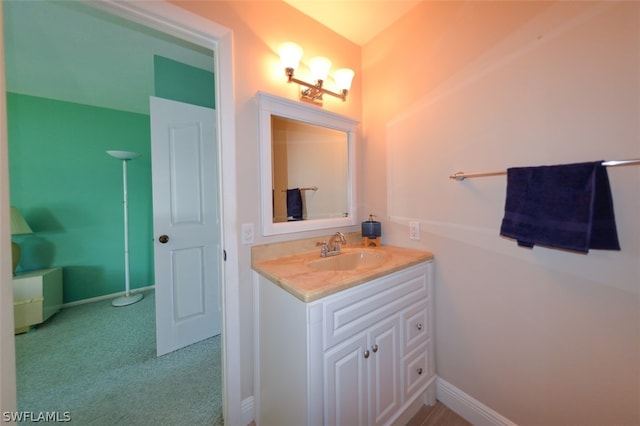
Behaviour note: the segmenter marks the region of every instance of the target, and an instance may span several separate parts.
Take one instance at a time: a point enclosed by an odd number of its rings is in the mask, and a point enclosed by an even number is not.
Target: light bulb
[[[335,70],[334,75],[334,79],[339,90],[350,90],[353,78],[355,74],[353,70],[346,68]]]
[[[325,81],[328,75],[331,65],[331,61],[324,57],[314,57],[309,61],[309,65],[311,72],[312,78],[316,81],[321,80]]]
[[[281,45],[279,51],[282,67],[286,69],[287,68],[297,69],[301,58],[303,54],[303,51],[301,47],[295,43],[291,42],[288,42]]]

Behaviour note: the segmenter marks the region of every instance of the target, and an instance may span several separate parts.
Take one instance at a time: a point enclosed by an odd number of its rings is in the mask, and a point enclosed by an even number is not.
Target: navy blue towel
[[[289,221],[302,220],[303,216],[303,211],[302,196],[301,191],[298,187],[294,189],[287,189],[286,195],[287,199],[287,216]]]
[[[611,192],[606,167],[600,162],[594,162],[549,166],[512,168],[507,170],[507,190],[504,216],[499,235],[515,239],[520,246],[533,247],[535,244],[585,253],[590,249],[620,250],[615,221]]]

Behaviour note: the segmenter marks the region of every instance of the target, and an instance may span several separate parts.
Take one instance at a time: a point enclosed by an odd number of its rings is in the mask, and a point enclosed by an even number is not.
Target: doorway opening
[[[227,259],[226,263],[221,265],[223,272],[222,305],[223,309],[223,359],[238,359],[239,348],[238,296],[234,286],[229,286],[225,283],[237,281],[236,231],[227,226],[224,218],[235,216],[235,189],[233,141],[234,127],[231,70],[231,35],[230,31],[189,13],[175,6],[153,2],[129,3],[111,3],[103,2],[90,5],[113,15],[121,17],[130,22],[141,24],[205,47],[219,53],[216,69],[216,86],[221,90],[216,94],[217,112],[221,126],[218,137],[221,142],[220,163],[228,166],[221,169],[225,184],[221,191],[223,202],[221,219],[224,235],[222,243]],[[239,365],[223,364],[225,381],[223,385],[225,418],[230,423],[240,423]]]

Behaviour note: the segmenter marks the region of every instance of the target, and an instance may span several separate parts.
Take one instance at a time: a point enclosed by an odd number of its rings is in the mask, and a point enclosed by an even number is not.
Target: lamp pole
[[[138,153],[127,151],[115,151],[111,150],[106,153],[113,157],[122,160],[123,187],[124,233],[124,253],[125,275],[125,295],[118,297],[111,302],[113,306],[118,307],[130,305],[139,301],[143,298],[143,293],[130,294],[130,277],[129,254],[129,240],[128,217],[128,199],[127,166],[127,162],[140,156],[140,154]]]

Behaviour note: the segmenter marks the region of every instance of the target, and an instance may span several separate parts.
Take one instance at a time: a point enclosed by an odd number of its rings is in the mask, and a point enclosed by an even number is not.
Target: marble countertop
[[[310,267],[309,263],[320,258],[320,249],[294,254],[286,254],[274,244],[256,248],[252,253],[252,268],[259,273],[277,285],[304,302],[310,302],[419,263],[433,259],[433,254],[426,251],[383,245],[378,247],[366,248],[362,245],[347,244],[342,250],[343,254],[361,251],[372,251],[385,253],[386,261],[380,265],[365,267],[349,270],[317,270]],[[271,253],[282,254],[274,258],[266,255],[271,248]]]

